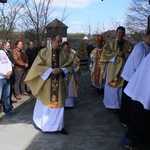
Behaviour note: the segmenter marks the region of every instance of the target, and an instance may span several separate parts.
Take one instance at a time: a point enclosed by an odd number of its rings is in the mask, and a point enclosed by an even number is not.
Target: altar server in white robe
[[[144,59],[150,52],[150,31],[148,31],[145,36],[144,41],[140,42],[136,45],[135,45],[133,50],[131,54],[129,56],[125,65],[122,73],[121,76],[124,80],[123,90],[125,88],[127,84],[130,80],[133,75],[136,71],[139,66]],[[124,124],[127,125],[128,125],[130,112],[129,109],[130,111],[131,98],[129,97],[123,92],[122,95],[121,106],[119,114],[119,121]]]
[[[125,146],[129,146],[133,144],[138,144],[147,140],[149,141],[150,139],[150,54],[148,54],[136,71],[129,81],[124,91],[132,100],[131,103],[129,121],[128,127],[124,138],[122,139],[121,144]]]

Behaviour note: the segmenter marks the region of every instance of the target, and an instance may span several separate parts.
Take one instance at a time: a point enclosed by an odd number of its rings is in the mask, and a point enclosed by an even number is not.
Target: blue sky
[[[125,18],[126,16],[127,8],[133,0],[102,0],[104,1],[98,0],[54,0],[53,7],[55,8],[58,20],[59,19],[61,19],[63,10],[64,10],[64,6],[65,4],[67,8],[65,14],[66,15],[70,14],[64,21],[65,24],[69,27],[68,29],[68,33],[79,33],[83,32],[87,34],[89,32],[89,28],[88,28],[90,25],[91,33],[101,32],[105,30],[112,29],[116,28],[116,23],[117,21],[120,25],[124,25]]]

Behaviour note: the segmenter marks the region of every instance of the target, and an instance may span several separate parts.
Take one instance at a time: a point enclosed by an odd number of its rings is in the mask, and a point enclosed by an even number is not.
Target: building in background
[[[50,47],[51,47],[51,37],[52,37],[57,34],[59,34],[62,38],[62,42],[68,41],[67,40],[67,32],[68,26],[67,26],[61,22],[61,21],[56,18],[57,19],[55,19],[50,23],[46,26],[47,40],[47,46]]]

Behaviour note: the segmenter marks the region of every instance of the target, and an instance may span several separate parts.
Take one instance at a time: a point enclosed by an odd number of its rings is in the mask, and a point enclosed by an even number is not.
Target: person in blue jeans
[[[15,115],[19,112],[18,111],[14,111],[10,102],[10,80],[9,80],[11,76],[12,72],[12,64],[5,52],[2,50],[0,50],[0,69],[1,67],[0,72],[0,100],[3,102],[4,110],[6,116]],[[1,45],[4,47],[10,47],[10,46],[9,42],[5,42]]]

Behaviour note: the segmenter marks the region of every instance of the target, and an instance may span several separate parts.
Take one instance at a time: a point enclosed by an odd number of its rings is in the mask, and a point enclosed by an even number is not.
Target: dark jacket
[[[35,51],[28,48],[25,52],[28,58],[29,63],[28,64],[28,69],[30,69],[37,55],[37,53]]]

